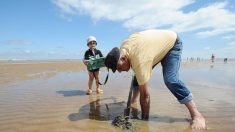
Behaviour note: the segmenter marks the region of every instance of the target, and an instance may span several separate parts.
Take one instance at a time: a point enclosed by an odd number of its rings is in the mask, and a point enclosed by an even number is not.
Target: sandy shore
[[[85,66],[79,61],[60,61],[42,62],[26,61],[10,62],[2,61],[0,64],[0,131],[18,131],[22,132],[41,131],[49,131],[56,132],[61,131],[65,132],[78,131],[122,131],[111,125],[112,119],[117,115],[122,114],[129,91],[131,76],[131,72],[120,74],[114,74],[110,73],[110,77],[108,82],[103,88],[105,94],[97,94],[94,92],[91,96],[86,95],[88,75]],[[205,117],[207,121],[208,131],[222,131],[231,132],[235,131],[235,88],[235,63],[226,63],[228,64],[218,63],[212,64],[209,62],[183,62],[180,74],[181,78],[186,84],[192,92],[199,109]],[[157,131],[161,132],[170,131],[189,131],[190,117],[188,112],[184,106],[178,103],[174,97],[165,86],[162,79],[161,68],[159,65],[155,70],[149,84],[151,95],[150,121],[132,120],[133,126],[132,131]],[[103,82],[106,75],[106,70],[101,70],[101,78]],[[133,109],[132,113],[136,116],[140,116],[139,111]],[[106,105],[110,106],[108,111]],[[141,108],[138,104],[137,109]]]
[[[1,68],[0,75],[0,84],[10,83],[12,82],[26,80],[41,78],[48,78],[53,76],[59,72],[77,72],[86,69],[84,65],[81,61],[0,61],[0,70]]]

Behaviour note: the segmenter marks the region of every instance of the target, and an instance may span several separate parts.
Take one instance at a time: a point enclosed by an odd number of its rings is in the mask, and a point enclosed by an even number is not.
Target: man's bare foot
[[[195,130],[202,130],[206,129],[206,127],[205,118],[201,115],[197,115],[199,116],[194,116],[192,119],[192,121],[191,128]]]
[[[193,100],[191,100],[191,101],[185,104],[189,111],[192,119],[191,128],[195,130],[201,130],[206,129],[206,126],[205,119],[199,111],[198,111],[196,106]]]

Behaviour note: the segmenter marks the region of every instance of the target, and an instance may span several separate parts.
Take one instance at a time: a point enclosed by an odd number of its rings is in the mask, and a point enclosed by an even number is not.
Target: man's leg
[[[191,127],[195,129],[205,129],[205,120],[199,111],[198,111],[196,106],[193,100],[192,99],[192,95],[188,89],[185,85],[179,78],[179,71],[181,59],[182,47],[182,42],[179,40],[178,39],[175,45],[164,58],[161,62],[163,70],[163,75],[165,84],[172,93],[178,100],[181,104],[185,104],[189,111],[192,119],[192,123]]]
[[[198,110],[193,100],[191,100],[191,101],[185,104],[189,111],[192,119],[192,123],[191,128],[200,130],[201,129],[206,129],[205,119]]]

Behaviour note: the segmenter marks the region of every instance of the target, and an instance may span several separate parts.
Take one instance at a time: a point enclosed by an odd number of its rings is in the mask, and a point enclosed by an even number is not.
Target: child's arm
[[[84,60],[83,59],[83,63],[87,66],[87,62]]]
[[[87,67],[87,63],[86,60],[90,60],[89,59],[88,51],[86,51],[84,55],[83,62]]]

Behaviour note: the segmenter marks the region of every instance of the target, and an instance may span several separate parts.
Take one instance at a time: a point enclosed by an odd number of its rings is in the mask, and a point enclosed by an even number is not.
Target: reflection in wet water
[[[89,106],[90,106],[89,113],[89,119],[102,120],[106,120],[109,118],[107,117],[106,116],[105,114],[107,114],[100,111],[101,109],[100,95],[96,95],[96,97],[97,97],[95,101],[93,101],[93,99],[92,95],[87,96],[89,97],[89,103],[90,101]],[[106,112],[108,111],[103,111]]]
[[[89,95],[88,98],[88,99],[90,103],[81,107],[78,112],[79,113],[73,113],[68,116],[68,118],[72,121],[80,120],[85,119],[90,119],[104,121],[110,120],[114,119],[115,116],[122,115],[125,107],[125,102],[116,102],[116,100],[114,97],[106,98],[101,98],[102,95],[96,95],[94,98],[93,95]]]
[[[213,63],[212,65],[211,63],[210,68],[213,69],[214,67]]]
[[[187,118],[178,118],[169,116],[157,115],[152,115],[152,118],[151,116],[150,121],[161,122],[168,123],[183,122],[191,122],[191,119]]]
[[[123,100],[123,102],[118,102],[117,103],[116,98],[112,97],[106,98],[102,98],[102,95],[98,95],[94,96],[95,95],[90,95],[89,94],[88,99],[90,103],[83,106],[79,109],[78,113],[73,113],[68,116],[69,120],[74,121],[86,119],[90,119],[94,120],[105,121],[112,120],[116,117],[120,115],[124,115],[124,109],[126,108],[126,104]],[[190,122],[191,120],[187,118],[177,118],[169,116],[159,115],[155,115],[151,114],[150,117],[149,121],[166,123],[185,122]],[[135,119],[140,120],[140,113],[141,113],[139,109],[132,107],[131,110],[131,119]]]
[[[104,87],[105,93],[99,96],[95,94],[88,96],[85,94],[86,90],[87,74],[86,70],[79,72],[59,72],[54,76],[50,78],[36,78],[32,80],[17,82],[7,85],[0,85],[0,131],[20,131],[24,132],[31,131],[112,131],[120,130],[111,125],[112,118],[123,113],[126,104],[118,102],[115,99],[119,101],[126,100],[128,92],[127,88],[130,82],[130,78],[121,74],[115,74],[107,85]],[[231,132],[235,131],[234,123],[235,123],[234,105],[235,95],[235,71],[234,64],[229,63],[225,64],[220,64],[214,63],[212,69],[210,62],[205,64],[190,64],[181,68],[181,77],[192,91],[196,98],[195,99],[201,112],[206,117],[207,125],[210,129],[207,131],[227,131]],[[141,131],[191,131],[189,127],[190,121],[188,113],[178,102],[174,102],[175,98],[170,94],[163,81],[161,68],[157,67],[155,70],[149,84],[151,92],[151,112],[149,121],[138,120],[140,114],[138,109],[132,109],[132,115],[134,119],[132,123],[136,130]],[[5,76],[4,71],[0,76],[0,78]],[[9,78],[9,80],[14,80],[14,78]],[[15,77],[21,77],[14,74]],[[131,73],[125,73],[128,75]],[[137,108],[140,108],[138,104]]]

